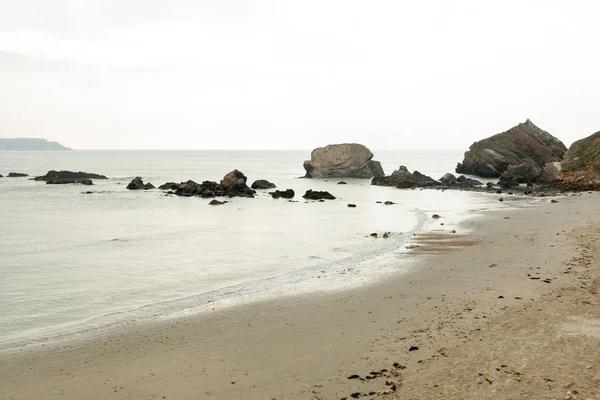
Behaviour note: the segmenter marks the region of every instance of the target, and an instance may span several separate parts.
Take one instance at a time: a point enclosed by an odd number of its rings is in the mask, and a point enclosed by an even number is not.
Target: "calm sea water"
[[[109,326],[201,311],[214,306],[313,290],[334,290],[367,282],[403,268],[393,256],[414,232],[428,223],[430,213],[436,212],[448,217],[447,222],[458,221],[470,210],[490,207],[493,201],[484,195],[464,192],[412,191],[372,186],[368,180],[346,180],[349,185],[337,185],[337,181],[296,179],[304,173],[301,163],[309,157],[310,151],[138,151],[79,151],[62,153],[42,152],[0,152],[0,173],[25,172],[32,176],[45,174],[50,169],[83,171],[105,174],[111,179],[97,182],[91,187],[76,185],[48,185],[23,178],[0,178],[0,348],[26,344]],[[157,186],[167,181],[218,180],[235,167],[245,173],[250,181],[267,178],[281,189],[292,188],[297,194],[296,203],[273,199],[264,191],[254,199],[235,199],[225,206],[211,207],[205,199],[168,197],[158,190],[142,192],[125,190],[126,184],[137,175]],[[453,170],[462,153],[442,153],[378,152],[377,157],[388,174],[402,164],[437,178]],[[306,189],[328,190],[338,197],[334,202],[306,203],[300,197]],[[391,239],[371,239],[369,233],[391,231]],[[383,206],[375,201],[396,201],[395,206]],[[357,204],[357,208],[347,208],[348,203]]]

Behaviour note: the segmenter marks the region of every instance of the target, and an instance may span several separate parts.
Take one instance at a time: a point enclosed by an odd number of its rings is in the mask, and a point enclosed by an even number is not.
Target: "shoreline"
[[[112,334],[128,328],[150,326],[188,317],[197,317],[205,314],[222,312],[240,307],[245,307],[264,302],[285,300],[289,298],[316,295],[326,292],[334,293],[361,289],[390,277],[394,278],[405,273],[408,265],[414,262],[406,248],[413,239],[413,234],[418,235],[431,229],[436,222],[425,210],[415,209],[416,226],[408,233],[394,232],[392,236],[401,237],[385,248],[356,255],[272,277],[263,278],[163,302],[146,304],[136,308],[94,316],[87,319],[39,329],[39,334],[25,334],[6,340],[0,349],[0,356],[17,353],[24,350],[33,350],[49,346],[71,344]],[[464,209],[449,222],[446,217],[446,231],[464,224],[467,229],[466,221],[479,217],[481,209]],[[397,270],[397,262],[392,259],[396,256],[406,256],[400,269]],[[535,199],[514,198],[519,201],[518,206],[523,206],[522,202]],[[374,271],[375,265],[386,269]],[[354,278],[345,278],[340,275],[354,275]],[[272,286],[268,286],[272,282],[277,282]]]
[[[412,256],[418,265],[402,277],[347,291],[279,299],[246,305],[201,316],[183,318],[145,327],[131,327],[77,343],[52,344],[43,349],[29,349],[8,355],[0,355],[0,387],[5,387],[7,399],[58,398],[62,393],[74,398],[171,398],[182,399],[215,398],[338,399],[358,393],[373,397],[391,390],[390,381],[397,389],[389,395],[412,394],[416,398],[434,398],[432,388],[408,387],[411,379],[426,374],[430,358],[436,362],[447,343],[467,343],[491,324],[527,302],[540,300],[557,286],[573,285],[575,275],[561,273],[564,265],[574,253],[572,240],[564,240],[565,233],[588,221],[598,222],[595,193],[565,198],[557,204],[539,203],[531,207],[496,210],[472,221],[473,230],[469,237],[474,243],[454,251]],[[537,274],[527,265],[541,265],[543,273],[553,277],[551,284],[525,277],[527,273]],[[351,375],[368,376],[371,371],[388,371],[372,379],[348,379]],[[540,245],[546,253],[535,252]],[[27,383],[36,381],[35,388]],[[442,374],[436,378],[443,383]]]

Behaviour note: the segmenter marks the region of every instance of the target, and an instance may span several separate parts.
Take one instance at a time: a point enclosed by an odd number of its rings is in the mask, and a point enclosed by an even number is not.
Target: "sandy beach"
[[[569,391],[579,399],[600,399],[600,266],[600,193],[585,193],[524,207],[492,211],[456,227],[443,226],[412,241],[410,253],[398,257],[399,264],[412,259],[410,273],[359,289],[337,293],[291,297],[237,307],[204,315],[116,330],[93,338],[26,349],[0,356],[0,400],[42,399],[310,399],[564,399]]]

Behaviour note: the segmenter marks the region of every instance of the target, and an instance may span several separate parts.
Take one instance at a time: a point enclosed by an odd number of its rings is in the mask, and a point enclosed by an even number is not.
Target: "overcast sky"
[[[597,21],[600,13],[598,0],[455,0],[385,1],[309,0],[0,0],[0,137],[44,137],[77,149],[140,148],[167,149],[242,148],[307,149],[330,143],[359,141],[374,149],[466,149],[472,142],[505,130],[528,118],[569,145],[572,141],[600,130],[600,83]]]

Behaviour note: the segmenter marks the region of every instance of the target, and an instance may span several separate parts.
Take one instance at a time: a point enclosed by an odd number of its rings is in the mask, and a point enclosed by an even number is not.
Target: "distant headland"
[[[39,138],[0,138],[0,151],[72,151],[72,149],[64,146],[57,142],[52,142]]]

